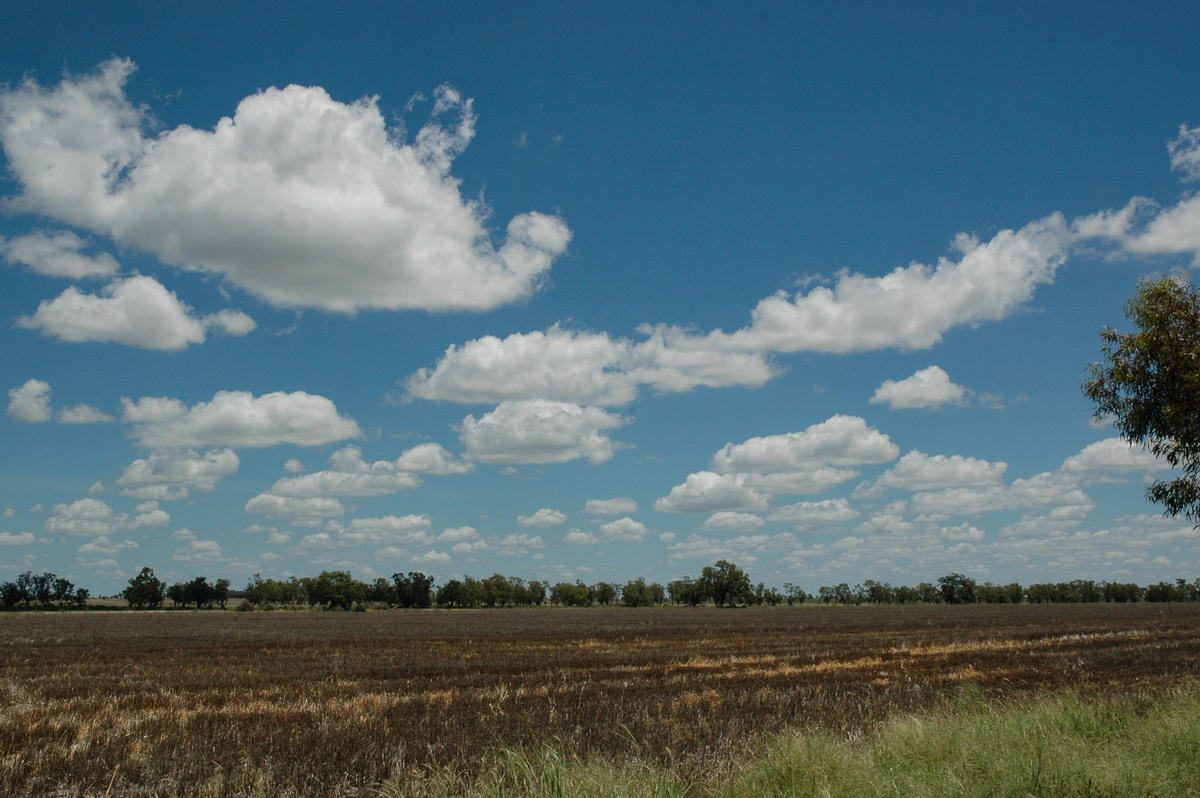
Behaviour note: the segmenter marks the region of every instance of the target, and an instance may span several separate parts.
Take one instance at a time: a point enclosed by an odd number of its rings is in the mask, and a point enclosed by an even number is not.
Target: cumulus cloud
[[[256,448],[288,443],[303,446],[317,446],[363,435],[353,419],[339,415],[333,402],[324,397],[299,391],[291,393],[275,392],[256,397],[245,391],[220,391],[208,402],[202,402],[189,408],[181,401],[164,397],[145,397],[136,401],[122,399],[124,409],[123,420],[135,423],[131,434],[142,447],[154,449],[217,446]]]
[[[127,278],[114,280],[102,289],[99,295],[86,294],[71,286],[54,300],[43,301],[32,316],[18,318],[15,324],[67,342],[91,342],[118,343],[145,349],[176,351],[205,341],[207,329],[216,328],[230,335],[245,335],[257,327],[252,319],[242,312],[228,309],[202,318],[196,317],[190,308],[152,277],[135,275]]]
[[[8,393],[9,397],[8,414],[16,419],[32,423],[41,423],[49,421],[52,416],[50,400],[51,392],[51,386],[45,381],[34,379],[30,379],[20,386],[10,389]]]
[[[213,490],[217,482],[238,470],[240,460],[233,450],[227,448],[210,450],[202,454],[192,450],[169,450],[152,452],[148,457],[136,459],[127,467],[116,483],[122,487],[121,494],[147,499],[162,500],[175,500],[187,498],[192,490],[208,492]]]
[[[710,513],[722,511],[742,510],[761,511],[767,508],[771,496],[748,486],[746,474],[720,474],[710,471],[701,471],[689,475],[684,483],[673,487],[667,496],[659,498],[655,503],[655,509],[662,512],[691,513]]]
[[[78,554],[101,555],[114,555],[126,550],[138,548],[139,544],[135,541],[130,540],[114,541],[103,535],[98,537],[90,543],[81,545],[77,550]]]
[[[625,405],[637,398],[643,385],[660,392],[685,392],[697,387],[761,386],[775,374],[761,355],[704,349],[683,336],[686,347],[676,348],[673,333],[665,329],[647,328],[648,340],[638,343],[600,333],[567,330],[556,324],[547,330],[514,334],[504,338],[487,336],[448,348],[434,368],[418,370],[404,381],[409,398],[456,401],[464,403],[513,401],[534,399],[606,406]]]
[[[728,444],[713,456],[713,468],[720,473],[794,473],[812,471],[825,466],[857,466],[891,461],[898,455],[899,449],[888,436],[868,426],[865,420],[859,417],[838,414],[801,432],[753,438],[739,444]]]
[[[127,98],[124,85],[135,67],[130,60],[111,59],[92,74],[68,77],[47,88],[30,79],[0,94],[0,135],[13,177],[23,186],[15,207],[113,237],[120,246],[138,247],[177,267],[214,273],[276,305],[352,312],[361,308],[452,310],[485,310],[529,296],[572,236],[562,219],[535,212],[512,218],[498,247],[484,224],[487,212],[482,203],[463,199],[449,168],[475,135],[472,102],[447,86],[437,89],[432,119],[406,144],[400,131],[388,127],[374,97],[342,104],[317,87],[270,88],[246,98],[210,131],[182,126],[147,137],[151,112]]]
[[[566,521],[567,515],[561,511],[550,508],[542,508],[532,514],[518,516],[518,523],[523,526],[532,527],[546,528],[560,525]]]
[[[792,504],[774,511],[769,517],[770,520],[792,524],[799,530],[819,525],[843,523],[858,517],[858,512],[852,508],[845,498],[817,501],[808,501]]]
[[[47,532],[59,534],[99,537],[110,535],[119,531],[134,531],[150,529],[165,529],[170,523],[170,515],[158,508],[157,503],[152,501],[139,505],[134,514],[116,512],[104,501],[92,498],[84,498],[69,504],[61,503],[54,506],[44,525]]]
[[[382,517],[353,519],[349,524],[337,527],[337,537],[340,543],[351,544],[368,543],[378,545],[400,546],[407,545],[427,545],[434,540],[430,534],[432,527],[432,519],[427,515],[414,515],[398,516],[390,515]]]
[[[91,405],[80,404],[63,408],[58,412],[57,417],[58,423],[69,424],[107,423],[115,420],[112,415]]]
[[[394,461],[364,461],[361,447],[350,445],[339,450],[329,457],[330,469],[278,479],[269,492],[275,495],[298,498],[342,496],[363,497],[386,495],[418,487],[422,484],[421,473],[436,474],[459,474],[472,471],[473,465],[457,460],[439,444],[422,444],[407,451]]]
[[[935,266],[915,263],[878,278],[849,272],[840,273],[833,288],[822,286],[791,296],[782,292],[761,301],[753,311],[751,325],[729,334],[721,331],[694,337],[691,344],[717,350],[751,352],[807,352],[846,353],[890,348],[923,349],[938,343],[946,332],[956,327],[1003,319],[1031,298],[1036,287],[1053,281],[1057,268],[1066,260],[1072,233],[1063,217],[1057,213],[1016,230],[1002,230],[985,243],[966,233],[953,239],[958,260],[942,257]]]
[[[597,532],[592,532],[576,529],[570,530],[564,537],[564,542],[569,544],[584,545],[596,545],[613,542],[642,542],[650,535],[650,530],[642,523],[627,517],[612,521],[600,523]]]
[[[1062,470],[1070,472],[1113,472],[1118,473],[1141,472],[1153,472],[1169,468],[1167,463],[1142,447],[1134,447],[1122,438],[1113,437],[1090,444],[1078,453],[1067,458],[1062,465]]]
[[[702,529],[706,531],[717,531],[750,532],[755,531],[763,526],[765,522],[761,516],[751,513],[723,511],[712,514],[702,525]]]
[[[973,516],[986,512],[1005,510],[1038,510],[1052,508],[1075,519],[1083,517],[1094,507],[1093,499],[1080,487],[1077,476],[1060,472],[1047,472],[1025,479],[1017,479],[1012,484],[975,487],[960,487],[914,494],[909,505],[914,513],[934,517],[946,517],[958,515]]]
[[[210,540],[192,540],[184,547],[176,550],[172,557],[172,561],[198,563],[208,563],[221,562],[227,560],[218,541]]]
[[[1178,137],[1167,144],[1172,168],[1177,171],[1183,173],[1185,179],[1191,181],[1200,180],[1200,128],[1190,128],[1181,124]]]
[[[925,491],[958,487],[974,487],[1000,484],[1007,469],[1007,462],[991,462],[971,457],[935,455],[928,455],[918,450],[913,450],[902,457],[893,468],[887,471],[876,481],[876,485],[913,491]]]
[[[109,253],[86,255],[82,251],[89,243],[72,231],[48,232],[36,231],[25,236],[9,239],[0,238],[0,255],[11,263],[20,263],[43,275],[77,279],[91,277],[107,277],[115,275],[121,267]]]
[[[321,523],[323,519],[343,515],[346,510],[338,499],[329,497],[309,497],[301,498],[282,496],[270,493],[262,493],[250,499],[244,507],[246,512],[264,515],[275,518],[283,518],[294,524],[311,526]]]
[[[962,386],[954,384],[943,369],[935,365],[918,371],[908,378],[898,381],[886,380],[875,392],[869,402],[887,404],[893,409],[935,408],[947,404],[963,404],[968,390]]]
[[[598,515],[627,515],[637,512],[638,504],[635,500],[622,497],[608,499],[590,499],[585,504],[583,512],[587,514]]]
[[[30,545],[38,541],[33,533],[29,532],[16,533],[4,532],[0,532],[0,546],[19,546]]]
[[[577,459],[586,459],[593,464],[604,463],[611,459],[619,445],[604,432],[626,425],[627,419],[595,407],[584,407],[570,403],[539,400],[503,402],[494,410],[477,419],[473,416],[465,417],[460,428],[460,435],[471,459],[487,463],[559,463]]]

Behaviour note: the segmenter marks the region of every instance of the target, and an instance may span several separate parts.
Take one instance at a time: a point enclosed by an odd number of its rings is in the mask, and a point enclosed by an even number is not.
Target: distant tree
[[[546,581],[533,580],[526,585],[529,604],[533,606],[540,606],[544,604],[546,600],[548,585]]]
[[[784,582],[784,596],[786,601],[789,606],[796,604],[803,604],[808,597],[805,591],[798,586],[790,582]]]
[[[942,594],[938,587],[929,582],[922,582],[917,585],[916,590],[917,601],[928,604],[932,604],[939,603],[942,599]]]
[[[592,598],[590,589],[579,580],[575,583],[561,582],[552,586],[549,591],[550,602],[560,606],[583,607],[591,606]]]
[[[23,592],[16,582],[6,581],[0,584],[0,602],[7,608],[12,608],[21,602],[24,598]]]
[[[1170,480],[1156,480],[1146,489],[1148,499],[1163,506],[1166,515],[1183,515],[1200,529],[1200,296],[1186,277],[1168,277],[1142,281],[1127,305],[1126,314],[1138,329],[1124,335],[1109,327],[1101,331],[1103,359],[1089,367],[1089,376],[1082,388],[1095,405],[1097,419],[1112,419],[1115,427],[1129,443],[1145,447],[1182,473]]]
[[[435,595],[433,588],[434,577],[428,575],[418,571],[410,571],[406,575],[399,573],[393,574],[392,579],[394,603],[401,607],[408,608],[426,608],[432,606]]]
[[[860,601],[878,604],[892,603],[893,599],[893,590],[890,585],[886,583],[882,583],[872,579],[868,579],[858,586],[856,593]]]
[[[640,577],[638,579],[627,582],[621,589],[621,603],[627,607],[646,607],[653,606],[654,602],[653,591],[644,578]]]
[[[600,582],[590,587],[593,602],[603,606],[607,606],[615,603],[619,595],[617,586],[607,582]]]
[[[704,568],[698,581],[707,597],[711,598],[718,607],[731,606],[746,602],[751,594],[751,582],[746,572],[727,560],[718,560],[715,564]]]
[[[143,567],[138,575],[129,580],[128,586],[122,591],[121,595],[133,609],[152,608],[160,606],[163,601],[166,587],[165,583],[157,578],[151,568]]]
[[[666,589],[673,603],[689,606],[698,606],[704,603],[708,598],[703,585],[689,577],[684,578],[670,582]]]
[[[456,579],[450,579],[438,588],[436,595],[436,601],[438,605],[443,607],[458,608],[473,606],[470,592],[464,582]]]
[[[166,591],[166,597],[172,602],[172,606],[177,607],[186,607],[188,603],[187,588],[186,583],[178,582],[170,585]]]
[[[309,604],[322,605],[327,609],[350,609],[365,599],[368,587],[363,583],[354,579],[348,571],[323,571],[319,576],[311,580],[307,587]]]
[[[949,604],[956,604],[975,603],[977,599],[977,581],[960,573],[952,573],[938,578],[938,582],[943,602]]]

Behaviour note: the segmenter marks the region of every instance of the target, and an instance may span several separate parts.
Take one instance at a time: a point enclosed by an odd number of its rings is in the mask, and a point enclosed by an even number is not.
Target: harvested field
[[[689,776],[722,776],[766,736],[799,726],[819,727],[854,738],[881,718],[955,699],[966,687],[994,699],[1018,698],[1042,691],[1154,692],[1189,682],[1200,674],[1200,605],[1196,604],[1077,605],[652,609],[389,611],[362,613],[276,612],[11,613],[0,616],[0,793],[12,795],[367,795],[379,782],[406,782],[431,769],[476,773],[501,747],[529,748],[547,740],[571,755],[644,760]]]

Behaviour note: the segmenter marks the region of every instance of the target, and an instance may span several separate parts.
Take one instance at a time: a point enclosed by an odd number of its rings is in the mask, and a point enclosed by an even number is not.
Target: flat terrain
[[[1000,701],[1049,690],[1154,692],[1192,681],[1200,674],[1200,604],[1070,605],[762,608],[734,610],[659,608],[326,612],[100,612],[0,613],[0,795],[356,795],[381,782],[435,767],[470,774],[503,747],[523,748],[547,741],[574,755],[646,759],[689,775],[725,772],[767,735],[799,726],[819,727],[853,738],[885,716],[955,700],[966,689]]]

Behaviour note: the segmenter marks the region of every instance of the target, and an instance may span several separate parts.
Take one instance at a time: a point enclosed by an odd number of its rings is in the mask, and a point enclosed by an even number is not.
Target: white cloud
[[[598,533],[602,540],[613,542],[637,542],[645,540],[649,534],[649,529],[642,523],[628,517],[625,517],[608,522],[601,523],[598,528]]]
[[[913,491],[924,491],[960,487],[975,487],[1000,484],[1007,469],[1007,463],[989,461],[958,455],[949,456],[939,455],[928,455],[918,450],[913,450],[902,457],[893,468],[886,472],[877,480],[876,485]]]
[[[20,386],[10,389],[8,393],[10,401],[7,412],[11,416],[19,420],[34,423],[48,422],[52,416],[50,403],[51,387],[47,382],[35,379],[30,379]]]
[[[567,515],[561,511],[550,508],[542,508],[532,514],[518,516],[518,523],[523,526],[532,527],[547,528],[560,525],[566,521]]]
[[[57,414],[58,423],[69,424],[105,423],[115,421],[113,416],[93,406],[85,404],[81,404],[63,408]]]
[[[953,488],[939,491],[917,493],[910,499],[913,513],[935,517],[944,517],[958,515],[972,516],[987,512],[1003,510],[1032,510],[1054,508],[1078,518],[1084,516],[1095,506],[1089,495],[1079,487],[1078,478],[1070,474],[1045,472],[1026,479],[1018,479],[1009,485]]]
[[[438,88],[432,121],[405,144],[399,130],[389,129],[373,97],[344,105],[317,87],[271,88],[246,98],[211,131],[182,126],[145,137],[150,113],[125,97],[124,86],[135,65],[115,58],[102,64],[95,74],[67,78],[49,89],[29,80],[0,94],[0,134],[13,176],[24,186],[16,206],[112,236],[119,245],[138,247],[175,266],[215,273],[277,305],[353,312],[358,308],[487,309],[529,296],[572,237],[567,225],[557,217],[532,212],[513,217],[498,248],[483,225],[487,211],[483,203],[464,200],[448,169],[474,136],[475,117],[470,102],[448,87]]]
[[[1067,458],[1062,465],[1061,470],[1071,472],[1114,472],[1119,473],[1160,471],[1169,468],[1168,464],[1140,446],[1135,448],[1122,438],[1113,437],[1090,444],[1078,453]]]
[[[572,529],[564,535],[563,542],[568,544],[581,545],[597,545],[614,542],[642,542],[650,535],[650,531],[644,524],[627,517],[612,521],[600,523],[597,532],[590,532],[578,529]]]
[[[437,535],[438,542],[453,543],[467,541],[478,540],[480,537],[478,533],[473,527],[467,526],[461,526],[463,527],[447,528]]]
[[[858,517],[858,512],[854,510],[845,498],[800,502],[776,510],[769,516],[769,520],[792,524],[798,529],[805,529],[815,525],[843,523]]]
[[[1168,147],[1171,158],[1171,165],[1174,170],[1182,172],[1187,180],[1200,180],[1200,128],[1189,128],[1185,125],[1181,125],[1178,138],[1169,142]]]
[[[688,476],[684,484],[673,487],[667,496],[659,498],[655,503],[655,509],[661,512],[696,513],[708,513],[730,510],[744,510],[761,511],[767,508],[770,496],[747,486],[745,474],[719,474],[709,471],[701,471]]]
[[[765,523],[762,517],[757,514],[725,511],[715,513],[705,520],[701,528],[706,531],[752,532],[762,527]]]
[[[626,345],[603,334],[564,330],[556,325],[545,331],[511,335],[503,339],[488,335],[459,346],[451,345],[433,369],[421,369],[406,379],[406,390],[409,397],[464,402],[501,402],[535,399],[564,402],[621,405],[632,401],[638,395],[636,386],[615,368],[624,355]]]
[[[58,298],[41,302],[33,316],[17,318],[16,324],[21,327],[39,330],[45,335],[71,342],[96,342],[119,343],[140,348],[171,351],[204,342],[206,328],[215,326],[232,335],[243,335],[255,329],[254,321],[240,311],[228,310],[203,318],[194,317],[191,309],[152,277],[135,275],[127,278],[114,280],[102,289],[100,295],[85,294],[74,287],[67,288]]]
[[[584,458],[593,464],[604,463],[611,459],[619,445],[603,432],[626,425],[627,420],[596,407],[583,407],[568,403],[537,400],[503,402],[494,410],[477,419],[472,415],[464,418],[459,432],[471,459],[487,463],[558,463]]]
[[[697,339],[662,328],[643,328],[649,338],[641,343],[612,338],[608,334],[566,330],[556,324],[545,331],[514,334],[502,339],[490,335],[448,348],[433,369],[421,369],[407,378],[405,385],[408,397],[469,403],[514,401],[534,399],[606,406],[627,404],[638,397],[642,384],[661,392],[685,392],[699,386],[720,387],[737,385],[758,386],[768,381],[775,373],[760,355],[714,350],[698,344]]]
[[[109,253],[86,255],[81,252],[89,243],[70,230],[53,233],[36,231],[27,235],[6,240],[0,236],[0,256],[13,263],[22,263],[36,272],[49,276],[70,278],[105,277],[115,275],[121,267]]]
[[[753,311],[751,325],[733,333],[714,332],[697,339],[695,343],[719,351],[760,352],[812,352],[845,353],[890,348],[921,349],[933,346],[953,327],[1003,319],[1032,297],[1035,287],[1052,282],[1058,267],[1065,261],[1071,232],[1062,216],[1055,214],[1016,230],[1002,230],[986,243],[962,233],[953,242],[960,259],[941,258],[935,267],[917,263],[897,269],[880,278],[842,271],[832,289],[822,286],[792,297],[782,292],[761,301]]]
[[[339,516],[345,513],[345,508],[336,498],[320,497],[298,498],[281,496],[268,493],[263,493],[251,498],[245,506],[246,512],[287,519],[292,523],[303,525],[313,525],[328,517]]]
[[[208,563],[221,562],[227,559],[223,553],[220,544],[213,540],[194,540],[189,542],[187,546],[176,550],[172,557],[172,561],[200,563]]]
[[[395,461],[364,462],[361,448],[354,445],[344,447],[329,457],[330,469],[292,477],[281,478],[269,489],[272,494],[297,498],[329,496],[354,496],[361,497],[385,495],[419,487],[423,482],[417,472],[435,474],[461,474],[473,470],[472,464],[457,460],[439,445],[423,444],[406,451]]]
[[[433,539],[430,534],[432,527],[432,521],[428,515],[414,515],[398,516],[391,515],[377,518],[360,518],[336,529],[339,542],[349,544],[368,543],[378,545],[400,546],[407,545],[428,545]]]
[[[134,402],[123,398],[124,420],[137,422],[131,433],[141,446],[149,448],[177,448],[201,446],[226,446],[242,448],[256,448],[288,443],[303,446],[317,446],[349,438],[361,437],[361,431],[352,419],[338,414],[333,402],[324,397],[303,392],[284,393],[276,392],[256,397],[246,391],[219,391],[210,402],[202,402],[190,408],[175,399],[146,397]]]
[[[110,535],[119,531],[135,531],[149,529],[165,529],[170,523],[170,515],[158,508],[157,503],[151,502],[139,506],[135,514],[117,513],[104,501],[92,498],[84,498],[69,504],[61,503],[54,506],[44,525],[46,531],[57,534],[76,535],[97,537]]]
[[[471,473],[474,469],[474,464],[463,460],[458,460],[438,443],[425,443],[413,447],[405,451],[394,463],[396,469],[409,472],[436,475],[449,475]]]
[[[802,432],[752,438],[740,444],[728,444],[713,456],[714,470],[723,473],[796,473],[816,470],[824,466],[852,466],[892,461],[900,451],[885,434],[868,426],[864,419],[854,416],[836,415],[825,421],[811,426]]]
[[[202,454],[189,450],[172,450],[152,452],[148,457],[134,460],[125,470],[116,483],[122,486],[122,494],[142,498],[165,500],[186,498],[192,489],[204,492],[210,492],[220,480],[237,472],[240,461],[234,450],[226,448],[210,450]]]
[[[621,497],[603,500],[599,499],[591,499],[586,502],[583,510],[584,514],[601,515],[625,515],[637,512],[638,504],[635,500]]]
[[[37,538],[30,532],[14,533],[4,532],[0,532],[0,546],[19,546],[30,545],[37,542]]]
[[[412,557],[411,560],[414,564],[423,565],[443,565],[452,561],[452,557],[445,553],[431,550],[422,554]]]
[[[90,543],[81,545],[76,552],[80,554],[105,555],[115,555],[125,550],[138,548],[139,544],[133,540],[114,541],[103,535],[98,537]]]
[[[943,369],[935,365],[918,371],[908,378],[898,381],[886,380],[875,392],[869,402],[887,404],[893,409],[936,408],[946,404],[962,404],[967,394],[967,389],[962,386],[954,384]]]

